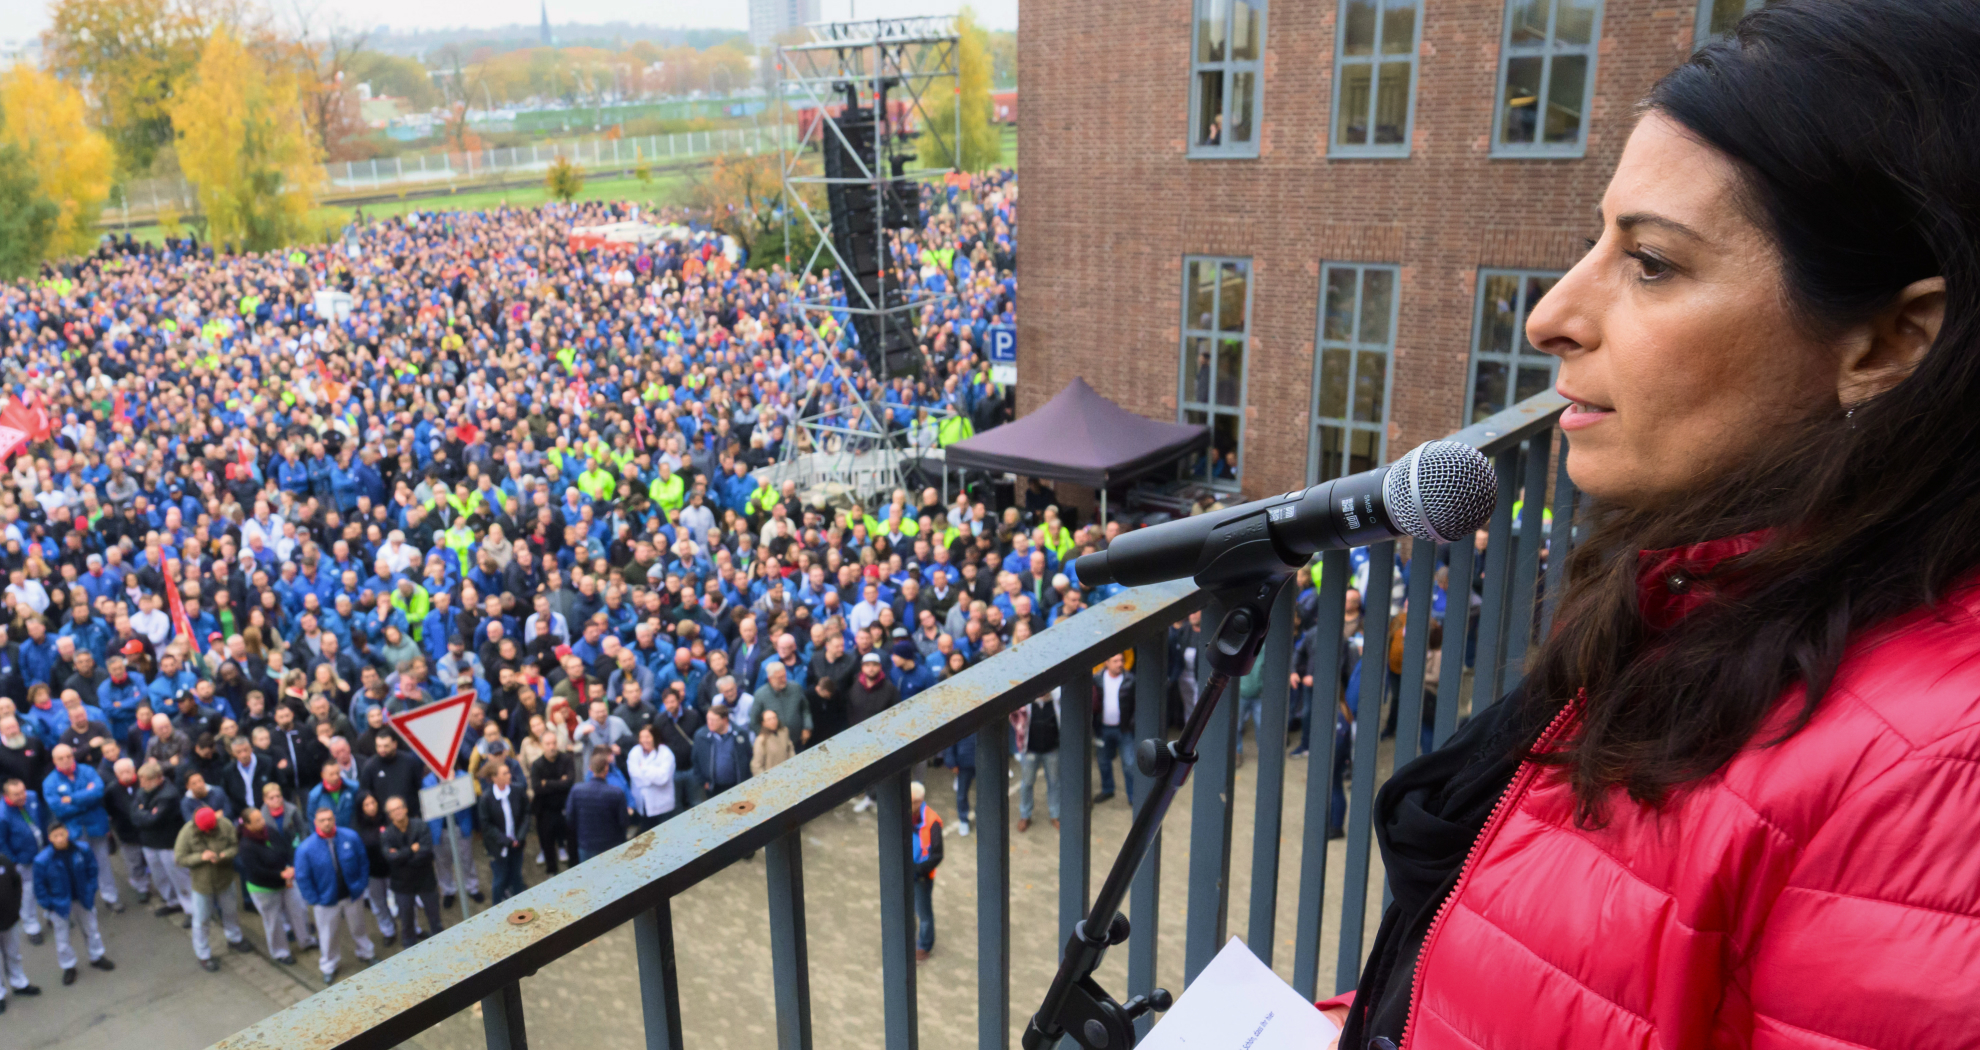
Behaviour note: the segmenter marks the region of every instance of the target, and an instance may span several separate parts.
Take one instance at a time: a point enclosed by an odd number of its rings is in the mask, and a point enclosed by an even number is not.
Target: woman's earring
[[[1853,414],[1856,406],[1853,404],[1846,409],[1845,419],[1848,429],[1854,430]]]

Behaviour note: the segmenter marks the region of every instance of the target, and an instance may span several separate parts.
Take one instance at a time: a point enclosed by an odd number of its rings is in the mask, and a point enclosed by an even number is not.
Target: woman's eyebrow
[[[1640,226],[1652,226],[1685,236],[1695,240],[1704,241],[1703,235],[1690,227],[1676,220],[1651,212],[1630,212],[1618,216],[1616,220],[1617,227],[1627,231]],[[1598,205],[1596,212],[1598,222],[1602,221],[1602,211]]]

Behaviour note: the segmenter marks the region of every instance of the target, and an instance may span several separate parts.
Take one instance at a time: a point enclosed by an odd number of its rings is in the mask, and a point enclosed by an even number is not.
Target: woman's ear
[[[1911,374],[1937,339],[1943,322],[1946,303],[1946,285],[1943,277],[1933,277],[1911,283],[1899,292],[1893,304],[1871,321],[1846,347],[1841,363],[1838,388],[1839,403],[1847,407],[1886,392]]]

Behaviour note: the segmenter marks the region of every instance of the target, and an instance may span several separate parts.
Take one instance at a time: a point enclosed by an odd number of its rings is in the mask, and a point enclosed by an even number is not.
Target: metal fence
[[[672,163],[727,154],[752,155],[777,151],[782,145],[795,146],[799,135],[795,125],[766,125],[637,137],[597,137],[473,151],[434,150],[363,161],[335,162],[324,165],[325,192],[331,196],[408,191],[460,182],[499,182],[506,178],[546,171],[560,156],[586,169],[625,168],[644,161],[660,168]],[[196,191],[184,178],[175,177],[134,179],[107,205],[101,221],[111,224],[154,217],[168,210],[190,215],[199,209]]]
[[[803,826],[871,787],[878,789],[884,1044],[890,1050],[918,1047],[908,796],[912,766],[974,733],[979,784],[1002,785],[1010,766],[1007,715],[1057,686],[1084,698],[1095,665],[1130,648],[1136,655],[1135,735],[1165,734],[1167,661],[1169,628],[1210,601],[1187,580],[1127,591],[821,744],[611,851],[345,980],[218,1044],[229,1050],[392,1046],[479,1002],[490,1050],[519,1050],[527,1044],[521,981],[623,923],[633,926],[647,1048],[671,1050],[684,1046],[669,900],[757,850],[766,851],[776,1036],[781,1050],[812,1047]],[[1571,539],[1575,492],[1555,457],[1557,416],[1567,403],[1549,392],[1451,436],[1491,455],[1499,473],[1499,504],[1481,551],[1469,538],[1410,560],[1402,589],[1408,598],[1394,765],[1416,757],[1436,565],[1447,557],[1453,586],[1431,735],[1438,747],[1455,731],[1467,695],[1475,708],[1497,699],[1516,678],[1527,646],[1545,627]],[[1264,691],[1252,833],[1252,875],[1244,922],[1249,946],[1270,965],[1280,886],[1282,818],[1288,790],[1304,791],[1307,813],[1300,842],[1292,985],[1311,999],[1353,986],[1374,915],[1370,900],[1372,811],[1387,674],[1364,674],[1352,703],[1363,731],[1355,734],[1334,986],[1321,988],[1328,850],[1326,813],[1332,788],[1333,732],[1316,732],[1304,785],[1289,783],[1283,737],[1290,712],[1294,598],[1286,590],[1262,655]],[[1234,788],[1240,705],[1227,694],[1199,748],[1189,822],[1166,833],[1189,836],[1184,976],[1193,980],[1228,938],[1232,842],[1240,827]],[[1026,1017],[1037,1004],[1011,1001],[1011,882],[1008,796],[994,787],[979,792],[976,823],[979,1047],[1009,1050],[1013,1016]],[[1086,703],[1062,703],[1060,751],[1064,818],[1059,833],[1057,941],[1062,944],[1085,913],[1092,889],[1091,785],[1093,728]],[[1126,995],[1146,994],[1155,987],[1160,849],[1139,870],[1131,890]],[[1318,638],[1341,636],[1350,558],[1337,550],[1324,555],[1317,619]],[[1395,544],[1370,547],[1366,594],[1392,593]],[[1376,660],[1384,654],[1392,602],[1366,602],[1362,632]],[[1316,684],[1341,680],[1340,646],[1321,645],[1310,660]],[[1467,660],[1466,607],[1475,623],[1475,661]],[[1469,581],[1482,571],[1481,603],[1471,604]],[[1325,691],[1310,706],[1330,707]]]

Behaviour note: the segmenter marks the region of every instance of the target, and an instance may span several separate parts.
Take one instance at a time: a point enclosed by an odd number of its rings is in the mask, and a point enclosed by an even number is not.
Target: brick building
[[[1752,0],[1024,0],[1018,34],[1020,87],[1028,110],[1019,130],[1023,188],[1019,411],[1034,409],[1075,376],[1142,415],[1211,424],[1220,461],[1190,468],[1254,497],[1365,468],[1551,385],[1553,361],[1524,344],[1524,313],[1598,231],[1594,213],[1644,92],[1700,39],[1728,28]]]

